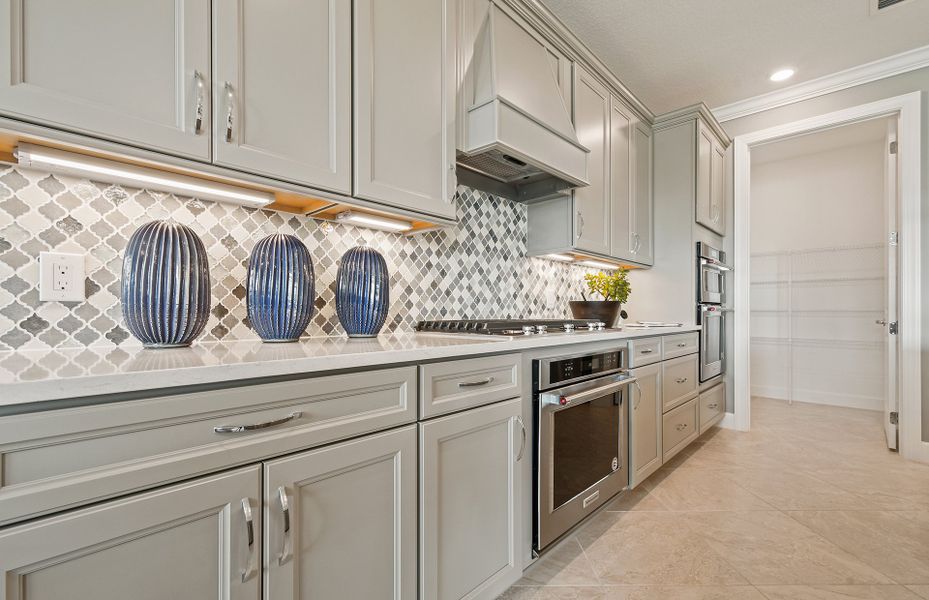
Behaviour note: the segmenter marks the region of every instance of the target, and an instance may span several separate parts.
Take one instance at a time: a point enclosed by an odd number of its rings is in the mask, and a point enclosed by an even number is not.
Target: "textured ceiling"
[[[580,39],[584,41],[653,112],[659,114],[701,101],[713,108],[929,44],[929,0],[909,0],[872,16],[868,0],[542,0]],[[787,82],[773,83],[767,79],[771,72],[783,66],[795,67],[797,74]]]

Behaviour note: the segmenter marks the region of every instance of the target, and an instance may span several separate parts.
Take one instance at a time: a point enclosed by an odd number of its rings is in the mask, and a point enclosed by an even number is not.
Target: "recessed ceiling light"
[[[794,69],[789,68],[785,68],[777,71],[771,74],[769,79],[774,82],[779,82],[784,81],[792,77],[795,73]]]

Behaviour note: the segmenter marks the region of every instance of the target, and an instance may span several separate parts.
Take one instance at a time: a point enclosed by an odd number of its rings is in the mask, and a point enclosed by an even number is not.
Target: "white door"
[[[343,193],[351,193],[351,0],[217,0],[213,3],[214,19],[214,161],[221,165]]]
[[[210,160],[210,0],[97,0],[93,2],[50,0],[0,0],[0,32],[4,37],[0,49],[0,111],[8,116],[194,159]]]
[[[898,246],[894,237],[898,231],[897,216],[899,199],[897,188],[898,175],[896,118],[888,121],[887,148],[885,155],[885,197],[886,231],[888,235],[886,258],[886,282],[887,289],[885,318],[877,323],[887,329],[886,342],[886,382],[884,416],[884,425],[887,444],[890,449],[897,449],[898,445],[898,371],[897,364],[898,336],[891,332],[891,327],[896,327],[898,303],[897,292]]]
[[[416,597],[416,512],[416,426],[410,426],[270,461],[265,464],[264,479],[265,547],[264,600],[357,599],[403,600]]]
[[[455,218],[454,196],[456,189],[455,164],[455,46],[453,0],[355,0],[354,5],[354,118],[355,196],[362,198],[449,218]]]
[[[3,529],[0,533],[0,598],[26,600],[159,600],[174,599],[257,600],[261,599],[260,546],[260,467],[252,466],[147,492]]]
[[[517,464],[519,460],[530,460],[527,433],[520,420],[521,400],[515,399],[431,420],[420,425],[420,483],[421,489],[420,598],[435,600],[452,600],[493,597],[519,576],[518,540],[522,539],[516,515],[522,505]]]

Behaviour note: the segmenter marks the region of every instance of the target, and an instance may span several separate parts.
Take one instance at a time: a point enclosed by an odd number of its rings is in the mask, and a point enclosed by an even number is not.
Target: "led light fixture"
[[[367,214],[350,211],[346,211],[336,214],[336,221],[343,223],[382,230],[393,232],[403,232],[412,229],[412,224],[408,222]]]
[[[24,143],[16,147],[15,155],[20,166],[45,170],[51,172],[89,178],[95,180],[171,193],[186,196],[253,207],[265,206],[275,201],[272,193],[249,189],[172,173],[151,168],[125,164],[115,161]]]
[[[615,270],[621,268],[617,265],[608,263],[594,260],[586,260],[576,263],[576,264],[587,267],[601,269],[611,270]]]
[[[542,255],[541,258],[563,262],[574,262],[574,257],[563,254],[553,253],[551,254]]]

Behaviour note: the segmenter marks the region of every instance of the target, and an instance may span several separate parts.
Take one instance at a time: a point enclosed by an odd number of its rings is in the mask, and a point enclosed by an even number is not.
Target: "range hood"
[[[492,2],[475,41],[474,53],[462,97],[466,107],[463,143],[457,157],[459,182],[519,201],[532,201],[563,195],[575,187],[588,185],[587,174],[588,149],[580,144],[559,87],[546,47],[496,3]]]

